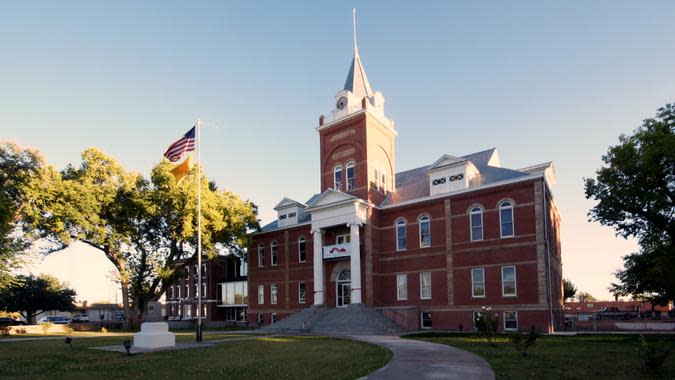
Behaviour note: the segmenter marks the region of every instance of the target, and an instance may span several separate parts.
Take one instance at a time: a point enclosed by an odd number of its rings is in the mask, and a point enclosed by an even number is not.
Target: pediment
[[[331,189],[327,189],[308,206],[308,210],[317,208],[323,206],[340,203],[348,201],[353,201],[358,199],[356,196],[342,192]]]
[[[286,208],[292,206],[296,206],[300,208],[304,208],[307,207],[303,204],[290,198],[284,197],[274,208],[274,210],[278,210],[284,208]]]
[[[447,155],[442,156],[431,165],[427,171],[431,171],[450,166],[452,166],[463,163],[467,161],[466,159],[445,154]]]

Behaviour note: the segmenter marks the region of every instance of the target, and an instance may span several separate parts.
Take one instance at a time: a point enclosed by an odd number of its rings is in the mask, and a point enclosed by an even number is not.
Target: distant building
[[[246,320],[246,316],[248,300],[247,271],[246,262],[233,255],[227,255],[208,260],[204,260],[202,264],[202,319],[209,321],[223,321],[242,322]],[[198,277],[198,265],[186,265],[184,261],[180,261],[175,265],[181,272],[180,278],[176,284],[169,287],[166,293],[166,318],[171,321],[196,319],[198,301],[197,297]]]

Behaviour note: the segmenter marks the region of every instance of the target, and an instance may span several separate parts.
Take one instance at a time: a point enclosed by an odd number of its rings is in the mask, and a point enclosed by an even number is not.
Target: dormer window
[[[342,191],[343,176],[342,173],[342,167],[343,166],[339,165],[334,168],[334,190],[341,191]]]
[[[288,214],[289,219],[290,218],[292,218],[296,217],[297,213],[296,215],[296,212],[292,212]]]
[[[279,215],[279,220],[285,220],[287,217],[287,215],[285,214],[283,215]]]
[[[464,174],[462,173],[459,174],[450,176],[449,178],[449,182],[453,182],[463,180],[464,178]]]
[[[355,187],[355,166],[353,161],[348,161],[346,164],[347,180],[346,185],[346,191],[352,191]]]

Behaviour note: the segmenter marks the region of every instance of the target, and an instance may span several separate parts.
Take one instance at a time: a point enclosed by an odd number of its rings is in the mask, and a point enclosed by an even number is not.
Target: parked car
[[[638,312],[628,311],[623,311],[616,307],[602,307],[596,314],[596,320],[607,319],[621,319],[626,320],[638,317]]]
[[[10,326],[25,325],[27,324],[23,321],[19,320],[9,317],[0,317],[0,326]]]
[[[36,323],[41,324],[49,323],[56,324],[69,324],[72,320],[67,317],[63,316],[46,316],[48,317],[43,317]]]
[[[78,314],[76,315],[75,315],[72,321],[73,322],[85,323],[90,321],[88,314]]]

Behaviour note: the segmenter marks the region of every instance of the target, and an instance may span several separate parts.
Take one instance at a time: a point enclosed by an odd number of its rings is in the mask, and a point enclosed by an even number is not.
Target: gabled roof
[[[262,227],[259,233],[263,233],[273,231],[279,228],[278,225],[278,220],[275,220]],[[309,214],[303,212],[298,215],[298,224],[302,224],[309,222],[311,218]],[[306,201],[305,204],[310,204],[322,194],[315,194]],[[291,227],[297,225],[295,224],[287,227]],[[283,198],[285,199],[293,200],[289,198]],[[283,199],[279,204],[280,204],[284,201]],[[307,207],[304,204],[303,207]]]
[[[297,206],[301,208],[305,208],[307,206],[306,205],[292,199],[285,197],[274,207],[274,210],[279,210],[279,209],[291,206]]]
[[[428,167],[427,171],[431,171],[442,168],[459,164],[464,163],[468,161],[467,159],[453,156],[445,154],[442,156],[432,164]]]
[[[350,201],[355,201],[360,199],[354,195],[334,190],[330,188],[322,193],[317,197],[309,204],[307,209],[308,211],[314,209],[327,205]]]

